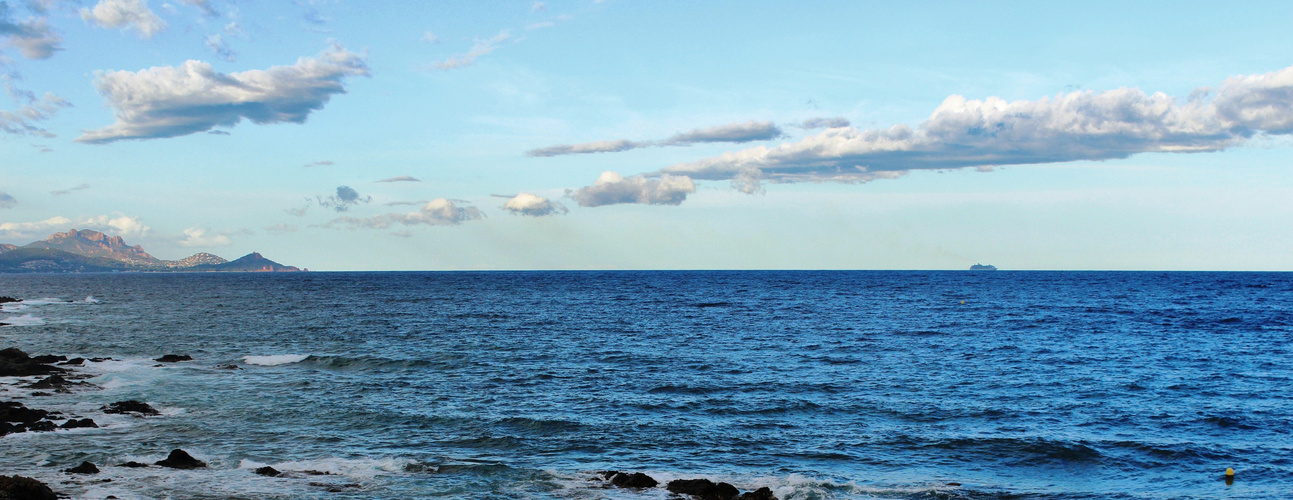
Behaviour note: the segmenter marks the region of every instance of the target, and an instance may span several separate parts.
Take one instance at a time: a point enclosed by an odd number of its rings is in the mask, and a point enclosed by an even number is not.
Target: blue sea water
[[[0,389],[0,398],[96,420],[103,428],[0,436],[0,473],[35,476],[73,498],[422,498],[665,499],[666,490],[613,490],[590,478],[599,470],[642,471],[660,480],[701,477],[730,482],[745,491],[767,486],[781,499],[1056,499],[1293,498],[1293,273],[1033,272],[767,272],[530,272],[0,275],[0,294],[28,299],[0,311],[0,344],[32,353],[115,358],[79,369],[93,385],[71,393],[37,397],[11,383]],[[208,470],[123,469],[123,461],[157,461],[179,447],[210,463]],[[128,399],[146,400],[164,414],[145,418],[102,414],[101,405]],[[104,470],[97,476],[72,476],[59,471],[86,459]],[[169,353],[193,355],[195,361],[162,365],[150,359]],[[266,464],[295,475],[262,478],[251,471]],[[1232,486],[1222,480],[1227,466],[1238,471]]]

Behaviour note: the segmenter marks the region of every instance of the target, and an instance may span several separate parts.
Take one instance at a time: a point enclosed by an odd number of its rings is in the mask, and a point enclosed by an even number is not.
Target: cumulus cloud
[[[418,179],[407,175],[404,175],[380,180],[375,182],[381,183],[404,182],[422,182]]]
[[[544,197],[528,193],[521,193],[513,197],[509,198],[502,208],[510,212],[515,215],[522,215],[535,217],[562,214],[564,214],[568,211],[565,206],[557,202],[552,201]]]
[[[525,155],[535,157],[548,157],[564,155],[625,151],[651,145],[654,143],[639,143],[626,140],[617,140],[613,141],[601,141],[568,145],[559,145],[527,151]]]
[[[93,23],[105,28],[114,29],[118,28],[135,30],[143,38],[151,38],[166,27],[166,23],[151,10],[144,0],[101,0],[92,8],[81,8],[80,13],[83,20]]]
[[[47,17],[34,17],[21,22],[11,19],[11,10],[6,2],[0,2],[0,46],[17,48],[26,59],[45,59],[51,57],[54,52],[61,50],[59,43],[63,40],[49,27]],[[42,12],[36,4],[35,11]]]
[[[94,85],[115,111],[116,123],[104,128],[85,132],[77,141],[89,143],[107,143],[124,139],[144,139],[172,137],[206,131],[218,126],[233,126],[245,118],[255,124],[304,123],[312,111],[321,110],[334,94],[344,93],[343,80],[348,77],[369,74],[364,56],[350,52],[335,44],[315,58],[300,58],[295,65],[226,74],[215,71],[209,63],[191,60],[177,67],[156,67],[135,72],[123,71],[99,73]]]
[[[893,178],[909,170],[996,166],[1126,158],[1137,153],[1218,151],[1241,143],[1256,134],[1293,134],[1293,66],[1275,72],[1228,78],[1217,87],[1200,89],[1184,101],[1161,93],[1148,94],[1132,87],[1101,92],[1077,91],[1031,101],[1007,101],[995,97],[979,100],[951,95],[919,126],[898,125],[881,129],[831,128],[797,142],[771,147],[756,147],[668,167],[652,175],[670,174],[749,185],[740,179],[758,178],[778,182],[812,181],[863,182],[878,178]]]
[[[509,31],[505,30],[491,38],[479,41],[465,54],[454,55],[434,65],[436,69],[445,70],[455,69],[472,65],[481,56],[491,53],[498,48],[500,44],[508,41],[512,38]]]
[[[320,206],[332,209],[338,212],[343,212],[348,210],[352,206],[371,202],[371,196],[365,197],[361,197],[357,191],[350,187],[342,185],[336,188],[336,194],[325,197],[316,197]]]
[[[33,238],[43,238],[55,232],[65,231],[73,228],[97,230],[105,233],[127,237],[136,237],[145,235],[150,230],[139,218],[119,215],[115,216],[101,215],[78,218],[74,220],[66,217],[57,216],[41,221],[16,223],[12,222],[0,223],[0,237],[24,239]]]
[[[0,209],[7,209],[12,208],[17,205],[17,200],[12,196],[5,192],[0,191]]]
[[[699,129],[677,134],[663,140],[638,142],[625,139],[553,146],[535,149],[525,152],[528,157],[547,157],[576,154],[618,152],[647,147],[670,146],[685,146],[698,143],[732,142],[739,143],[774,139],[783,135],[782,130],[771,122],[750,121],[745,123],[735,123]]]
[[[186,247],[202,247],[225,246],[233,243],[227,234],[211,233],[206,228],[195,227],[184,229],[182,237],[176,242],[180,245]]]
[[[804,129],[836,128],[849,126],[850,122],[846,118],[840,117],[831,117],[827,118],[819,117],[815,117],[804,120],[799,126]]]
[[[678,205],[686,199],[687,195],[695,192],[694,182],[688,176],[662,175],[657,178],[649,178],[642,176],[625,177],[613,171],[603,172],[592,186],[567,191],[567,196],[575,200],[582,207],[592,207],[615,204],[633,203],[657,205]]]
[[[36,122],[47,120],[56,114],[58,110],[72,105],[67,101],[51,93],[47,93],[41,98],[30,102],[14,111],[8,111],[0,110],[0,131],[10,134],[19,135],[30,135],[44,137],[54,137],[55,135],[36,125]]]
[[[85,183],[83,183],[76,186],[67,189],[51,191],[50,194],[54,196],[60,196],[69,194],[76,191],[87,189],[91,186]]]
[[[341,224],[351,229],[365,228],[382,229],[398,224],[406,226],[425,225],[456,225],[466,221],[481,219],[485,215],[478,209],[470,206],[460,207],[451,201],[443,198],[439,198],[429,202],[416,212],[384,214],[366,218],[340,217],[327,223],[323,227],[333,227]]]

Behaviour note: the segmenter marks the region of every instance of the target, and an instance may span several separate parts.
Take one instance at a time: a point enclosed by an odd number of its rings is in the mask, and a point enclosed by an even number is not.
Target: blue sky
[[[1293,141],[1293,37],[1287,29],[1293,3],[1255,2],[1224,6],[1200,2],[920,2],[646,2],[636,1],[418,2],[397,6],[340,0],[261,2],[209,0],[2,0],[0,9],[0,72],[8,95],[0,96],[0,242],[23,244],[72,227],[104,230],[171,260],[203,250],[232,258],[254,250],[285,263],[322,270],[807,268],[812,269],[961,269],[979,261],[1010,269],[1293,269]]]

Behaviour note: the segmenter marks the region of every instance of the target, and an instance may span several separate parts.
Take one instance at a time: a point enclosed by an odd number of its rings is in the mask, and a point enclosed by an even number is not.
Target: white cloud
[[[697,143],[731,142],[738,143],[774,139],[783,135],[781,129],[771,122],[759,122],[751,120],[745,123],[734,123],[699,129],[673,135],[665,140],[637,142],[624,139],[605,141],[599,141],[567,145],[559,145],[535,149],[526,152],[526,156],[539,157],[547,157],[576,154],[618,152],[647,147],[674,146],[685,146]]]
[[[6,111],[0,110],[0,131],[10,134],[19,135],[33,135],[43,137],[54,137],[55,135],[36,125],[35,122],[44,121],[54,116],[59,109],[71,106],[71,104],[51,93],[46,93],[42,98],[29,103],[13,111]]]
[[[54,52],[61,50],[59,43],[63,40],[49,27],[47,17],[36,17],[20,22],[13,21],[10,17],[8,4],[0,1],[0,38],[2,47],[15,47],[26,59],[46,59],[52,56]]]
[[[142,236],[149,232],[150,228],[144,225],[140,218],[118,215],[114,216],[101,215],[97,216],[82,217],[75,220],[60,216],[56,216],[42,221],[17,223],[8,222],[0,224],[0,237],[13,238],[43,238],[55,232],[65,231],[72,228],[96,230],[110,234],[126,237],[135,237]]]
[[[345,185],[336,187],[336,194],[325,197],[317,197],[319,205],[323,207],[332,209],[338,212],[348,211],[350,207],[357,205],[371,202],[372,196],[361,197],[357,191],[350,187]]]
[[[349,229],[364,228],[382,229],[397,224],[401,224],[405,226],[424,225],[456,225],[466,221],[481,219],[485,216],[480,210],[474,207],[460,207],[443,197],[429,202],[416,212],[384,214],[368,218],[340,217],[329,222],[323,227],[332,227],[338,225],[346,225]]]
[[[209,36],[205,40],[206,46],[214,52],[219,57],[229,62],[234,62],[236,59],[236,54],[229,46],[220,34],[214,34]]]
[[[172,137],[206,131],[218,126],[233,126],[245,118],[255,124],[304,123],[312,111],[322,109],[332,95],[346,92],[342,83],[346,77],[369,74],[364,56],[347,51],[340,46],[335,45],[314,58],[300,58],[295,65],[226,74],[215,71],[209,63],[191,60],[178,67],[156,67],[135,72],[123,71],[99,73],[95,86],[115,111],[116,123],[104,128],[85,132],[77,141],[91,143],[106,143],[124,139],[143,139]]]
[[[575,200],[580,206],[587,207],[629,203],[660,205],[678,205],[686,199],[687,195],[695,192],[695,185],[688,176],[663,175],[658,178],[647,178],[643,176],[624,177],[613,171],[603,172],[592,186],[567,191],[567,196]]]
[[[67,189],[51,191],[50,195],[57,196],[67,195],[75,191],[87,189],[91,186],[85,183],[83,183],[76,186]]]
[[[12,208],[17,205],[17,200],[12,196],[5,192],[0,191],[0,209],[7,209]]]
[[[183,3],[194,7],[200,10],[204,16],[211,17],[215,17],[219,15],[210,4],[209,0],[179,0]]]
[[[434,33],[430,31],[426,31],[421,39],[424,42],[436,44],[440,43],[440,38]]]
[[[781,129],[771,122],[759,122],[752,120],[745,123],[729,124],[694,130],[677,134],[664,141],[668,145],[687,145],[696,143],[729,142],[740,143],[774,139],[783,136]]]
[[[92,8],[81,8],[80,13],[83,20],[93,23],[105,28],[116,29],[116,28],[133,29],[143,38],[151,38],[166,27],[166,23],[151,10],[144,0],[101,0]]]
[[[842,117],[831,117],[827,118],[821,117],[813,117],[805,120],[798,126],[805,129],[834,128],[850,126],[850,121]]]
[[[375,182],[381,183],[404,182],[422,182],[418,179],[407,175],[404,175],[380,180]]]
[[[523,215],[536,217],[560,214],[564,214],[568,211],[565,206],[557,202],[552,201],[544,197],[528,193],[521,193],[505,202],[502,208],[509,211],[515,215]]]
[[[651,143],[638,143],[626,140],[616,140],[612,141],[601,141],[568,145],[559,145],[527,151],[525,155],[535,157],[549,157],[563,155],[626,151],[651,145]]]
[[[178,240],[178,244],[185,247],[203,247],[226,246],[232,243],[231,239],[227,235],[210,233],[207,229],[198,227],[194,227],[183,230],[183,237]]]
[[[466,54],[454,55],[440,62],[435,64],[435,68],[442,70],[449,70],[469,66],[475,63],[476,59],[481,56],[491,53],[498,48],[499,44],[510,40],[511,36],[508,31],[504,30],[494,37],[484,40],[478,41]]]
[[[661,169],[657,174],[686,175],[696,179],[733,180],[734,185],[749,185],[738,178],[759,178],[777,182],[813,181],[862,182],[878,178],[891,178],[913,169],[937,169],[1116,159],[1147,152],[1214,152],[1240,143],[1258,133],[1293,134],[1293,67],[1262,75],[1240,76],[1225,80],[1208,99],[1211,89],[1202,89],[1184,101],[1159,93],[1147,94],[1137,89],[1123,88],[1103,92],[1079,91],[1031,101],[1007,101],[994,97],[976,101],[957,95],[950,96],[916,129],[903,124],[881,129],[831,128],[802,140],[773,147],[755,147]]]
[[[533,2],[531,8],[531,12],[539,12],[546,11],[548,6],[543,2]]]

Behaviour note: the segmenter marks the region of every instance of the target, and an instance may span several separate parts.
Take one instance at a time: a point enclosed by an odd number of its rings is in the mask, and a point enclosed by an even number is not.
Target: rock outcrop
[[[187,469],[204,468],[208,464],[194,458],[182,449],[173,449],[166,459],[156,462],[155,465],[171,468],[180,469]]]

